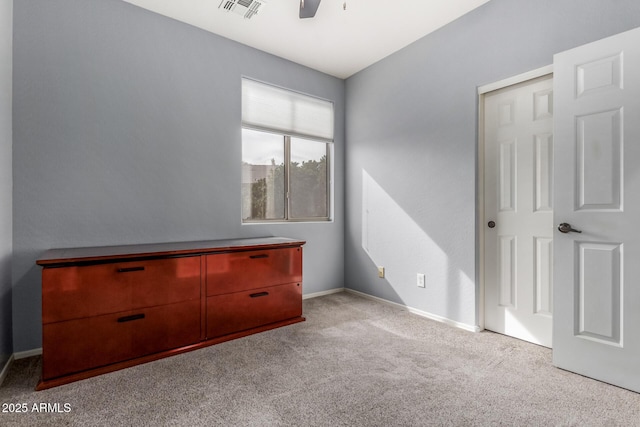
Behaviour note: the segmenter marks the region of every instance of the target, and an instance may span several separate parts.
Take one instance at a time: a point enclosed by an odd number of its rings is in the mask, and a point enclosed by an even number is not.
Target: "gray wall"
[[[12,40],[13,0],[0,0],[0,372],[13,351],[12,341],[11,292],[12,224]]]
[[[15,3],[14,30],[14,228],[13,311],[15,352],[41,347],[41,291],[40,270],[34,262],[48,248],[283,235],[307,240],[304,255],[304,294],[344,287],[344,205],[344,80],[337,79],[116,0],[22,0]],[[335,101],[336,110],[335,177],[335,221],[331,223],[256,225],[241,225],[241,177],[240,92],[241,74]]]
[[[604,1],[600,0],[493,0],[480,8],[348,79],[346,84],[347,126],[345,273],[347,287],[397,302],[468,325],[477,325],[476,234],[477,87],[550,64],[554,54],[640,25],[640,2],[633,0]],[[426,289],[416,287],[417,272],[426,273]],[[386,266],[387,279],[376,278],[376,265]]]

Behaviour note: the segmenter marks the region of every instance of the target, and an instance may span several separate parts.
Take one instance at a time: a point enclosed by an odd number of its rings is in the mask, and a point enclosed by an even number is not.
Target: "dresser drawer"
[[[195,343],[200,340],[200,300],[194,300],[165,306],[48,324],[43,325],[43,379],[49,379],[154,353]]]
[[[302,306],[301,301],[302,289],[300,283],[289,283],[291,284],[280,285],[256,289],[242,292],[207,297],[207,338],[213,338],[296,317],[302,316]]]
[[[172,303],[200,298],[200,256],[110,263],[97,265],[50,268],[43,269],[42,310],[43,323],[62,321]]]
[[[207,295],[211,296],[265,287],[269,286],[302,281],[302,249],[298,248],[292,248],[270,249],[210,255],[206,256],[206,277]]]

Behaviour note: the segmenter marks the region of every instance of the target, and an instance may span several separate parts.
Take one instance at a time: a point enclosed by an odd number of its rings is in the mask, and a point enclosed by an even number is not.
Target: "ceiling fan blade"
[[[321,0],[304,0],[300,2],[300,7],[299,18],[303,19],[306,18],[311,18],[315,16],[317,10]]]

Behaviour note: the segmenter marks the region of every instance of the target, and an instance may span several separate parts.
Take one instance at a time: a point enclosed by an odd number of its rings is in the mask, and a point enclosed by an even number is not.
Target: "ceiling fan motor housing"
[[[315,16],[321,0],[301,0],[300,7],[299,18],[303,19],[306,18],[311,18]]]

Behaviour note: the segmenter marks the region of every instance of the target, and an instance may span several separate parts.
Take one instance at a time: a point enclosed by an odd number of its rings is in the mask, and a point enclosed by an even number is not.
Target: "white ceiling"
[[[322,0],[314,18],[298,19],[300,0],[266,0],[257,15],[248,20],[238,14],[219,9],[220,0],[123,0],[129,3],[192,25],[230,39],[340,78],[346,78],[489,1],[485,0],[346,0],[346,10],[342,8],[345,0]]]

